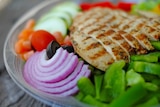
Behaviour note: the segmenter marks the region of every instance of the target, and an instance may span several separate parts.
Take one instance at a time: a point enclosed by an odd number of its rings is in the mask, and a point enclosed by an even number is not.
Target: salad
[[[45,93],[52,94],[56,96],[61,97],[73,96],[78,100],[84,103],[95,106],[100,107],[117,107],[120,105],[124,107],[149,107],[154,106],[159,104],[160,98],[160,94],[159,90],[160,86],[160,67],[159,63],[160,53],[160,42],[157,40],[159,36],[154,40],[149,41],[152,48],[150,48],[146,51],[142,51],[137,54],[132,54],[129,58],[127,63],[125,59],[120,59],[109,64],[105,70],[99,68],[93,64],[89,62],[77,52],[71,33],[72,28],[78,15],[82,15],[97,8],[108,9],[125,12],[127,14],[134,14],[135,17],[141,17],[146,18],[147,16],[141,13],[145,11],[149,11],[153,13],[156,18],[159,14],[156,10],[159,9],[159,2],[154,2],[155,4],[148,9],[148,7],[144,2],[137,4],[121,2],[115,5],[107,1],[108,2],[87,3],[77,4],[70,2],[65,2],[54,7],[50,11],[39,18],[39,20],[31,19],[28,21],[18,36],[17,41],[15,44],[15,51],[25,62],[23,73],[23,75],[27,83],[33,87]]]

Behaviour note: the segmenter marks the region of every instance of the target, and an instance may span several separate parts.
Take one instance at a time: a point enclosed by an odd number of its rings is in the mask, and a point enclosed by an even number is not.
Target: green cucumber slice
[[[64,5],[60,5],[56,7],[55,7],[52,9],[50,10],[54,12],[56,11],[57,12],[63,12],[61,11],[69,13],[73,19],[79,12],[79,10],[75,9],[74,5],[72,8],[72,6]]]
[[[61,6],[65,6],[72,7],[77,10],[81,10],[79,5],[73,2],[65,2],[59,5]]]
[[[54,17],[62,18],[67,24],[68,29],[72,23],[72,19],[70,15],[66,12],[62,12],[64,11],[60,12],[50,12],[41,17],[38,21],[39,22],[41,22],[50,18],[52,19]]]
[[[67,26],[63,20],[61,18],[53,17],[54,18],[49,18],[36,24],[35,28],[33,29],[36,30],[45,30],[51,33],[52,35],[53,33],[58,31],[62,33],[62,34],[64,37],[67,33]]]

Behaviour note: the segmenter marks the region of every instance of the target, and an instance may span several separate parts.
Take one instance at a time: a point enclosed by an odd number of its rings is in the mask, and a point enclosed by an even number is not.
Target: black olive
[[[73,46],[69,46],[65,45],[61,47],[66,50],[70,53],[74,52],[74,50]]]
[[[59,43],[56,41],[54,40],[50,42],[47,47],[46,52],[49,59],[51,59],[54,55],[55,54],[57,49],[61,47]]]

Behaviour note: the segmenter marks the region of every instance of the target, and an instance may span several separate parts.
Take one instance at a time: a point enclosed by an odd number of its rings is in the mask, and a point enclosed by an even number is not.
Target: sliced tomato
[[[111,2],[107,1],[103,2],[99,2],[93,3],[91,7],[93,8],[94,7],[107,7],[108,8],[115,9],[115,5]]]
[[[51,41],[56,39],[54,37],[54,36],[48,32],[44,30],[38,30],[32,33],[31,42],[33,47],[38,51],[42,51],[43,49],[47,49],[46,48]]]
[[[81,3],[80,6],[83,12],[84,11],[89,10],[91,7],[91,3]]]
[[[125,2],[120,2],[117,4],[117,8],[121,9],[128,12],[131,11],[132,7],[134,4],[135,3]]]

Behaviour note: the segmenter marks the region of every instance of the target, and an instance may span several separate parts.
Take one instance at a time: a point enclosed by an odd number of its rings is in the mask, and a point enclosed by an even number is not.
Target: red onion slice
[[[81,71],[83,65],[83,61],[80,61],[77,66],[73,72],[73,73],[70,74],[67,78],[62,80],[58,82],[52,83],[47,83],[38,81],[32,78],[31,79],[36,85],[36,87],[45,87],[50,88],[59,87],[64,85],[68,83],[74,79],[76,78],[76,77]]]
[[[77,82],[81,77],[85,76],[86,72],[88,72],[90,71],[83,66],[81,71],[76,77],[76,78],[66,84],[62,85],[64,86],[54,87],[54,90],[53,88],[43,87],[38,86],[37,89],[42,90],[49,93],[54,93],[52,94],[57,93],[61,93],[71,89],[76,86]]]
[[[91,72],[88,68],[88,65],[84,65],[83,62],[83,61],[78,62],[78,57],[72,53],[66,53],[67,51],[62,49],[62,48],[60,48],[60,51],[58,51],[59,49],[56,51],[61,53],[60,55],[66,54],[63,56],[66,56],[67,57],[65,61],[62,60],[60,61],[61,63],[59,67],[50,67],[50,66],[54,66],[54,64],[57,66],[55,62],[59,63],[58,62],[58,61],[59,60],[55,61],[57,58],[54,58],[56,59],[52,61],[55,63],[49,62],[48,64],[50,65],[45,64],[45,66],[41,65],[43,63],[39,62],[42,61],[41,58],[45,58],[41,56],[45,53],[45,50],[41,52],[37,52],[28,59],[24,67],[24,70],[23,75],[26,81],[31,85],[37,89],[42,91],[48,93],[58,96],[66,96],[75,94],[78,90],[77,86],[77,82],[82,76],[89,77],[89,76]],[[40,72],[37,68],[37,66],[41,66],[42,69],[40,70],[45,70],[45,68],[47,72],[44,71]],[[55,56],[57,54],[56,52]]]
[[[65,67],[66,65],[67,67],[69,63],[68,62],[72,59],[74,54],[73,53],[69,54],[67,52],[67,55],[65,50],[62,55],[66,57],[65,58],[63,61],[58,61],[60,60],[57,61],[58,65],[57,67],[57,64],[53,64],[52,66],[46,67],[41,67],[41,69],[37,68],[39,66],[37,62],[37,64],[34,68],[36,69],[34,69],[35,73],[34,74],[38,75],[35,77],[39,76],[40,77],[49,76],[57,73],[66,68]]]
[[[41,56],[43,53],[46,53],[46,51],[43,51],[41,55],[40,53],[38,60],[37,58],[37,64],[35,68],[36,70],[34,71],[38,71],[38,75],[39,74],[42,72],[42,75],[45,75],[43,73],[44,73],[48,72],[46,73],[51,72],[55,69],[59,68],[63,63],[66,59],[67,58],[68,58],[69,53],[65,50],[63,50],[59,56],[57,54],[59,53],[54,54],[57,55],[59,58],[52,63],[50,62],[51,63],[47,66],[46,64],[46,66],[42,66],[40,63],[40,59],[42,59]],[[52,59],[48,59],[50,60],[44,60],[42,61],[47,62]],[[53,57],[54,59],[54,56]]]
[[[78,88],[76,85],[74,88],[73,86],[73,88],[62,93],[55,94],[53,95],[64,97],[73,95],[77,93],[79,89]],[[89,72],[86,72],[85,77],[89,77],[91,72],[90,73],[90,69]]]
[[[77,56],[73,56],[72,55],[71,53],[70,56],[72,57],[68,63],[66,64],[68,65],[60,65],[64,67],[62,70],[58,71],[56,71],[56,69],[51,72],[57,72],[53,74],[55,75],[46,75],[48,76],[44,75],[43,78],[39,76],[37,76],[34,70],[35,70],[35,69],[31,71],[33,76],[35,76],[33,77],[40,81],[45,82],[56,82],[61,80],[65,78],[71,73],[72,73],[72,72],[78,63],[78,59]]]
[[[48,59],[46,53],[46,51],[47,50],[42,50],[45,51],[44,53],[43,51],[41,57],[39,60],[40,60],[39,63],[41,66],[50,66],[54,63],[56,63],[56,62],[60,57],[63,50],[63,48],[60,48],[56,50],[56,54],[54,55],[55,56],[50,59],[51,60],[46,60]]]

